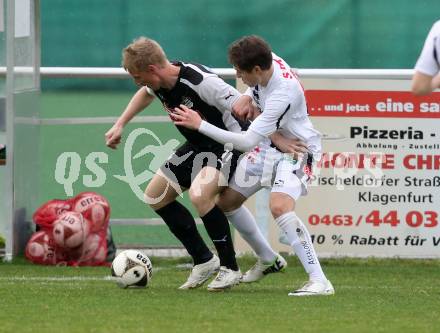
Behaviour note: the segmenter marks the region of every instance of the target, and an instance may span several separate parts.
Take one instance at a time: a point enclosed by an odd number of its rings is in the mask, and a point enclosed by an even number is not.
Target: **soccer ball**
[[[51,234],[46,231],[41,231],[34,233],[28,242],[26,247],[25,254],[30,261],[34,263],[48,265],[54,265],[61,262],[65,259],[62,252],[57,248],[53,238]]]
[[[101,239],[100,235],[96,234],[90,234],[86,239],[83,244],[82,249],[81,261],[87,261],[94,257],[97,252],[98,252],[98,248],[102,245],[103,241]]]
[[[99,234],[90,234],[84,242],[81,251],[82,252],[80,260],[81,263],[91,264],[91,265],[103,263],[105,262],[107,255],[107,248],[106,239],[101,237]]]
[[[44,229],[48,229],[52,230],[53,224],[61,215],[67,211],[71,211],[71,200],[66,200],[55,199],[47,202],[43,205],[37,209],[37,211],[33,214],[33,218],[34,222]]]
[[[116,278],[117,285],[122,288],[133,287],[146,287],[150,281],[152,274],[152,265],[150,260],[147,256],[140,252],[135,250],[125,250],[116,256],[112,263],[111,272],[112,272],[112,276]]]
[[[110,213],[110,207],[108,201],[102,196],[96,193],[92,192],[83,192],[74,198],[73,211],[81,213],[87,220],[91,222],[90,225],[91,232],[97,232],[104,228],[109,219]]]
[[[26,247],[25,253],[27,258],[33,262],[48,264],[55,264],[56,257],[55,252],[55,245],[53,239],[45,231],[41,231],[34,234],[31,238]]]
[[[106,244],[104,244],[100,246],[100,247],[95,253],[93,257],[90,261],[93,264],[97,264],[105,262],[107,255],[107,249]]]
[[[89,233],[89,229],[87,221],[83,217],[80,213],[72,212],[66,212],[60,216],[58,220],[54,223],[53,232],[53,236],[55,241],[58,246],[65,248],[74,248],[80,246],[85,240]]]

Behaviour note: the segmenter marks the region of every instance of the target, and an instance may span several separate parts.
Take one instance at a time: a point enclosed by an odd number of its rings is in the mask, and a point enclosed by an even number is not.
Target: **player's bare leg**
[[[212,291],[223,290],[238,284],[241,274],[236,261],[234,248],[229,226],[227,219],[222,210],[216,204],[216,196],[225,188],[219,184],[227,184],[223,174],[215,168],[210,166],[205,166],[197,175],[192,182],[189,192],[190,199],[197,210],[202,220],[209,235],[212,240],[220,258],[220,270],[217,276],[208,286],[208,290]]]
[[[193,180],[191,186],[189,190],[189,196],[191,201],[201,217],[209,212],[216,204],[216,198],[219,193],[224,189],[224,186],[220,186],[219,184],[225,183],[224,177],[222,173],[215,168],[210,166],[206,166],[199,172]]]
[[[175,200],[178,195],[178,185],[171,182],[159,169],[147,187],[145,194],[145,200],[163,219],[171,231],[182,243],[192,257],[194,262],[194,266],[188,280],[178,289],[189,289],[196,288],[200,286],[215,273],[219,270],[220,263],[218,257],[213,254],[208,248],[201,237],[197,229],[194,219],[189,211],[182,205]]]
[[[259,281],[268,274],[283,271],[287,265],[285,259],[274,251],[258,227],[254,217],[248,209],[243,204],[247,199],[245,196],[231,188],[227,187],[217,198],[217,205],[224,211],[227,218],[240,234],[243,238],[252,248],[258,257],[257,263],[242,276],[241,282],[249,283]]]
[[[158,170],[149,183],[145,191],[144,199],[147,204],[155,211],[169,204],[175,200],[178,196],[177,189],[184,191],[187,189],[182,189],[178,185],[171,182],[163,173],[159,168]]]
[[[288,194],[280,192],[272,192],[270,199],[270,208],[273,216],[276,222],[285,235],[289,243],[300,260],[305,270],[309,276],[309,281],[301,288],[289,294],[289,296],[301,296],[324,295],[329,295],[334,294],[334,288],[324,275],[314,248],[308,231],[303,223],[294,211],[295,207],[295,200]]]

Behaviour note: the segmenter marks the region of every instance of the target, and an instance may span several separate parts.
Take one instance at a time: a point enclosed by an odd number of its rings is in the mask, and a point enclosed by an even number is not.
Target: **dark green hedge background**
[[[82,66],[115,67],[120,65],[121,49],[137,36],[144,35],[155,39],[162,44],[169,58],[199,62],[212,67],[229,67],[226,55],[228,44],[245,34],[258,34],[268,40],[275,52],[286,59],[292,66],[302,68],[412,68],[423,44],[426,35],[435,20],[440,19],[440,0],[434,0],[270,0],[205,0],[92,0],[53,0],[41,2],[42,30],[42,66]],[[84,82],[59,80],[43,83],[46,88],[79,86],[88,87],[92,86],[121,88],[131,86],[125,82],[115,82],[89,81]]]

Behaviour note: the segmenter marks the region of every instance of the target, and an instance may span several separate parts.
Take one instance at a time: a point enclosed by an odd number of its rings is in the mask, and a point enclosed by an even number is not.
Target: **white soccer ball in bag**
[[[122,288],[135,287],[146,287],[150,282],[152,275],[152,265],[150,259],[146,255],[139,251],[135,250],[125,250],[116,256],[112,263],[111,271],[112,275],[116,280],[118,286]]]
[[[58,219],[54,224],[53,229],[53,236],[55,241],[58,246],[65,248],[74,248],[80,246],[85,240],[89,233],[89,229],[88,224],[80,213],[72,212],[64,212]]]
[[[84,192],[75,197],[73,207],[73,211],[81,213],[85,219],[86,219],[90,222],[90,226],[91,232],[97,232],[101,230],[105,225],[109,218],[110,214],[110,206],[107,200],[102,196],[96,193],[92,192]]]

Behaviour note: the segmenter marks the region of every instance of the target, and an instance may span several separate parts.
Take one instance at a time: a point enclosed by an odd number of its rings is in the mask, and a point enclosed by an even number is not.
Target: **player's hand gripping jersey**
[[[204,121],[199,122],[199,131],[221,143],[232,143],[235,149],[243,151],[249,151],[259,143],[261,149],[254,150],[248,157],[251,161],[251,165],[244,166],[245,173],[262,176],[269,160],[268,169],[272,169],[270,160],[274,161],[275,179],[269,177],[273,184],[295,189],[295,194],[290,195],[295,198],[306,193],[307,183],[310,178],[313,160],[318,158],[321,150],[321,134],[313,126],[308,116],[306,100],[302,86],[287,64],[273,53],[273,71],[265,86],[259,85],[248,89],[247,94],[251,96],[260,109],[261,113],[254,121],[245,133],[230,133]],[[274,149],[269,149],[270,142],[267,137],[277,131],[287,138],[298,138],[307,144],[308,152],[303,158],[297,160]],[[177,122],[194,129],[198,117],[194,118],[195,111],[187,109],[178,111]],[[297,179],[289,176],[293,173],[297,174]],[[302,192],[297,191],[298,187],[302,187]],[[292,180],[296,184],[289,184]]]

